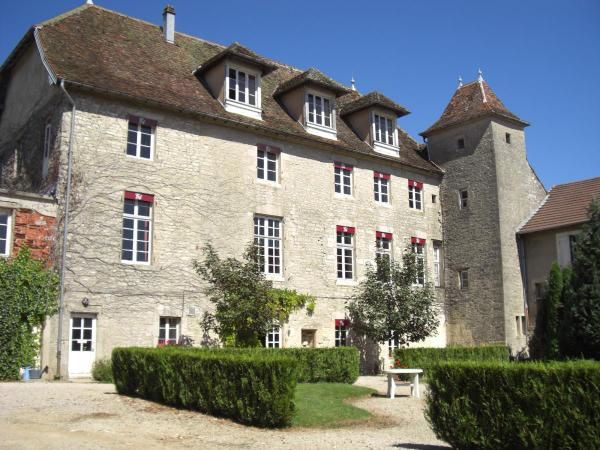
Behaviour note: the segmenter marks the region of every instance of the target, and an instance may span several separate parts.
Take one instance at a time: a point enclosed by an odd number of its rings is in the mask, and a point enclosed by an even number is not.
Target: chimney
[[[174,43],[175,39],[175,10],[172,5],[168,5],[164,8],[163,15],[163,31],[165,40],[169,43]]]

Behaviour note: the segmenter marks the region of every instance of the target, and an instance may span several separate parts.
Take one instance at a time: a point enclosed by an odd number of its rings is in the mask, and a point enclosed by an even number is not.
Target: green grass
[[[317,383],[313,384],[297,384],[295,397],[296,412],[291,425],[297,427],[331,427],[342,426],[350,422],[365,420],[372,416],[369,412],[346,403],[343,400],[370,395],[376,391],[372,389],[337,383]]]

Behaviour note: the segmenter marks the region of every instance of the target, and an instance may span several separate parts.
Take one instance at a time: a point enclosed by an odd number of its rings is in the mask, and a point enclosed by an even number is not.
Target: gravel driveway
[[[140,399],[119,396],[112,385],[92,383],[34,382],[24,383],[0,383],[0,448],[21,449],[105,449],[136,448],[150,449],[181,448],[290,448],[299,449],[332,448],[400,448],[430,450],[449,448],[435,437],[423,416],[424,401],[410,398],[408,387],[398,387],[395,400],[385,399],[386,381],[384,377],[361,377],[355,384],[375,388],[383,396],[360,399],[353,404],[373,412],[374,418],[356,425],[326,430],[312,429],[265,430],[240,425],[225,419],[220,419],[194,412],[171,408]]]

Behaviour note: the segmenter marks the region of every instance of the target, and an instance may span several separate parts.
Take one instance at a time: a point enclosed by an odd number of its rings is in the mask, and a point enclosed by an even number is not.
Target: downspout
[[[74,133],[74,129],[76,113],[76,105],[73,99],[65,88],[64,79],[60,79],[60,87],[65,94],[72,107],[67,155],[67,171],[66,186],[64,198],[63,233],[63,238],[61,259],[60,272],[60,278],[59,315],[57,341],[57,362],[56,377],[61,378],[62,341],[64,313],[65,276],[69,216],[71,183],[72,173],[72,150]]]

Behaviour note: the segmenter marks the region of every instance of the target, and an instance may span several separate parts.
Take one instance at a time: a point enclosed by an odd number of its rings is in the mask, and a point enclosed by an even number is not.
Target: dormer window
[[[336,139],[334,101],[326,96],[313,92],[306,92],[305,106],[306,128],[309,133],[328,138]]]
[[[248,116],[257,119],[261,119],[261,101],[260,74],[250,69],[236,66],[227,65],[227,73],[225,90],[227,94],[225,100],[225,108],[227,111]]]
[[[397,140],[396,119],[391,117],[383,115],[379,113],[373,113],[372,118],[373,142],[373,147],[377,152],[394,156],[398,156],[399,152]]]

